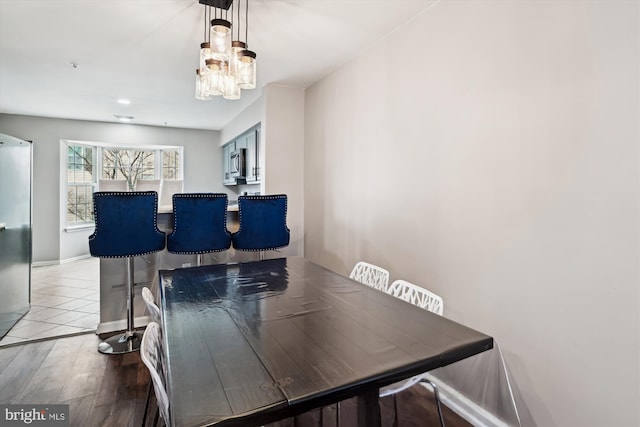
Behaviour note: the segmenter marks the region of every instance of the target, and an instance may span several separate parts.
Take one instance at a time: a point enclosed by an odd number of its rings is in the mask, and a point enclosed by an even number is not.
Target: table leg
[[[381,420],[379,402],[379,390],[375,389],[358,396],[357,400],[358,420],[358,427],[381,427]]]

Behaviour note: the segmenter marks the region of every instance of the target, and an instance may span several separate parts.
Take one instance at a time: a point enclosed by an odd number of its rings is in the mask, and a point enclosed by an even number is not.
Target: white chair
[[[388,287],[386,292],[391,295],[424,309],[439,315],[443,315],[443,299],[439,296],[427,290],[416,285],[403,280],[396,280]]]
[[[159,204],[160,210],[172,210],[172,197],[174,194],[183,193],[184,191],[184,180],[175,180],[163,179],[160,189]]]
[[[142,292],[142,296],[146,306],[147,311],[151,318],[151,321],[158,323],[160,325],[162,324],[161,319],[161,315],[160,308],[156,305],[154,297],[152,293],[147,287],[143,287]]]
[[[372,264],[362,261],[356,263],[349,276],[352,279],[378,290],[385,292],[388,286],[389,276],[388,270]],[[336,405],[336,425],[340,425],[340,401]]]
[[[154,419],[154,425],[156,425],[158,420],[158,415],[162,417],[165,425],[170,425],[169,414],[169,400],[163,379],[162,358],[162,353],[160,337],[160,326],[155,322],[150,322],[145,329],[140,348],[140,353],[142,361],[147,367],[149,371],[157,400],[158,412]],[[149,401],[147,401],[143,418],[143,425],[145,424],[148,406]]]
[[[145,303],[146,307],[148,313],[151,318],[151,322],[155,322],[161,325],[161,314],[160,309],[155,303],[155,299],[151,291],[147,287],[143,287],[142,292],[142,296]],[[149,404],[150,403],[151,391],[153,387],[153,382],[154,381],[150,382],[148,387],[143,420],[143,427],[144,427]],[[162,329],[160,325],[159,333],[161,338]],[[159,346],[162,347],[160,340]]]
[[[402,280],[395,280],[386,290],[387,293],[404,301],[436,314],[442,315],[444,306],[443,299],[439,296],[427,290],[409,282]],[[396,394],[409,388],[418,383],[429,384],[433,390],[441,426],[444,426],[444,422],[438,389],[435,383],[426,378],[421,374],[400,382],[389,385],[380,389],[380,397],[394,395],[394,424],[396,427],[398,423],[397,412],[397,405]]]
[[[100,179],[98,182],[98,191],[129,191],[127,180],[118,180]]]
[[[161,191],[161,180],[155,180],[137,179],[135,186],[135,191],[156,191],[159,195]]]
[[[387,270],[372,264],[360,260],[354,267],[349,277],[361,283],[385,292],[388,285],[389,273]]]

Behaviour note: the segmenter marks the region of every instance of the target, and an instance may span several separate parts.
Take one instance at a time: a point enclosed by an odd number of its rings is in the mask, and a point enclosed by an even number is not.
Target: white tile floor
[[[8,333],[0,342],[0,346],[37,339],[91,331],[95,331],[99,322],[99,258],[87,258],[82,260],[64,264],[32,268],[31,309]]]

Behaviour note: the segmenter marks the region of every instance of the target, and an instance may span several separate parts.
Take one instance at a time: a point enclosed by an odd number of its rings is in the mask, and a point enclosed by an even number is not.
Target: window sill
[[[77,232],[86,231],[95,228],[95,224],[91,223],[92,224],[86,224],[78,225],[68,226],[64,228],[64,232],[70,233]]]

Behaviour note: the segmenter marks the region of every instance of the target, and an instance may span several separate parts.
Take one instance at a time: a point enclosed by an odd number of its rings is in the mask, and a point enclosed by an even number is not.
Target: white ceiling
[[[201,129],[220,129],[261,95],[261,86],[269,82],[306,88],[365,49],[375,52],[375,43],[422,11],[426,10],[436,0],[249,0],[249,48],[257,53],[258,69],[258,88],[242,92],[241,100],[231,101],[217,97],[211,101],[198,101],[194,99],[195,76],[204,29],[204,7],[195,0],[0,0],[0,112],[51,117],[114,122],[116,114],[135,117],[131,123]],[[133,102],[126,107],[115,102],[121,97]]]

